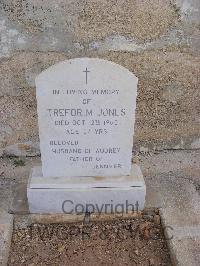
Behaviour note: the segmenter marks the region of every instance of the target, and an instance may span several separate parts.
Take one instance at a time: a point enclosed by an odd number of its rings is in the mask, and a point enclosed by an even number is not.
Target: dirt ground
[[[154,266],[160,265],[171,266],[169,254],[163,232],[164,231],[160,224],[160,215],[152,213],[134,219],[100,222],[91,222],[88,220],[83,223],[63,224],[34,224],[29,227],[23,228],[15,228],[13,235],[11,250],[8,265],[11,266],[27,265],[31,266],[38,265],[71,265],[69,266],[86,265],[90,266],[97,265],[131,265]]]

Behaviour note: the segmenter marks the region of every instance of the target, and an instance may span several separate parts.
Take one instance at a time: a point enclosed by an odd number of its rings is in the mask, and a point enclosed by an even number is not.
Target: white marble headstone
[[[137,77],[122,66],[109,61],[95,58],[77,58],[59,63],[49,68],[38,76],[36,80],[40,143],[42,162],[43,177],[91,176],[116,176],[129,175],[131,170],[131,162],[135,115],[137,87]]]

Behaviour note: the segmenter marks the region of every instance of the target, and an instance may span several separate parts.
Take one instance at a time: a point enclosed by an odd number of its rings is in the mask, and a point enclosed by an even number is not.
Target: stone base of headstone
[[[146,188],[142,173],[139,166],[135,164],[132,165],[131,175],[119,177],[71,177],[47,178],[42,176],[42,170],[40,166],[34,167],[31,172],[27,190],[27,194],[30,213],[63,213],[70,214],[91,212],[104,213],[115,213],[136,211],[143,210],[145,202]]]

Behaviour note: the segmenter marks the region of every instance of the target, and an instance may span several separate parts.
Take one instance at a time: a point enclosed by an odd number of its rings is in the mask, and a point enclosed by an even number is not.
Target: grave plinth
[[[39,75],[36,79],[37,105],[42,166],[34,168],[31,174],[27,191],[30,213],[66,213],[62,206],[65,201],[78,205],[93,204],[97,206],[104,204],[124,204],[128,202],[138,205],[137,209],[141,211],[144,207],[146,187],[139,166],[131,164],[137,90],[137,77],[126,69],[112,62],[95,58],[78,58],[59,63],[51,67]]]
[[[118,212],[127,213],[132,211],[135,212],[142,210],[144,207],[146,190],[144,180],[139,166],[133,163],[130,175],[118,177],[67,177],[57,178],[59,177],[44,178],[42,175],[41,166],[33,168],[30,177],[28,188],[29,209],[31,213],[63,213],[70,214],[90,212],[103,213],[114,213]]]

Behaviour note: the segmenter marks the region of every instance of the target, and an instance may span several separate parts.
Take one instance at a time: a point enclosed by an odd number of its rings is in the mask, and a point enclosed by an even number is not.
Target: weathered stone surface
[[[172,45],[190,47],[190,51],[195,53],[200,51],[198,21],[193,24],[193,20],[185,20],[184,17],[189,18],[194,12],[197,18],[199,13],[198,5],[195,1],[136,1],[119,1],[119,4],[114,1],[86,1],[60,1],[52,1],[1,1],[0,8],[3,14],[0,19],[1,40],[0,43],[0,57],[9,57],[16,51],[39,51],[44,52],[53,51],[64,52],[68,51],[72,54],[82,50],[90,48],[94,49],[134,51],[138,51],[155,48],[156,49]],[[187,2],[191,2],[187,10]],[[109,16],[105,15],[109,12]]]
[[[161,1],[153,0],[149,1],[127,0],[129,1],[122,0],[118,1],[112,0],[106,0],[100,1],[96,0],[82,1],[75,0],[77,1],[66,0],[52,1],[43,0],[35,1],[31,0],[27,1],[17,0],[2,0],[0,6],[2,11],[12,20],[18,22],[31,32],[42,32],[44,36],[53,33],[55,40],[63,35],[69,40],[83,41],[86,42],[97,39],[101,39],[109,35],[116,34],[121,34],[129,37],[133,37],[142,41],[149,39],[156,38],[167,31],[170,26],[175,25],[179,16],[170,1],[159,0]]]
[[[8,255],[9,257],[9,251],[11,243],[13,226],[13,216],[9,214],[7,214],[4,210],[0,209],[1,213],[0,214],[0,265],[5,266],[7,265]]]
[[[5,96],[0,98],[0,103],[1,121],[3,128],[3,133],[2,138],[0,144],[0,149],[4,149],[4,148],[9,150],[9,146],[17,143],[21,143],[26,142],[31,139],[32,141],[36,141],[38,139],[36,113],[36,105],[35,98],[33,90],[31,91],[26,90],[22,90],[19,95],[15,97]],[[24,143],[25,147],[27,145]]]
[[[0,31],[1,35],[0,44],[0,58],[5,57],[9,57],[11,52],[12,51],[16,49],[24,49],[26,45],[26,38],[27,34],[26,33],[22,33],[19,26],[18,25],[14,25],[8,20],[6,16],[2,16],[2,14],[0,17]],[[0,9],[0,15],[1,13],[1,11]],[[0,4],[1,6],[1,2]]]
[[[31,53],[17,53],[11,58],[7,60],[1,62],[0,67],[0,73],[1,77],[0,82],[0,96],[19,96],[23,90],[29,90],[31,87],[35,89],[35,78],[41,71],[58,62],[63,60],[67,57],[61,53],[52,53],[54,52],[48,53],[33,52]]]
[[[7,146],[3,149],[2,150],[2,155],[9,156],[35,156],[40,155],[40,153],[39,142],[36,142],[29,141],[25,142],[18,143],[11,145]]]
[[[198,138],[199,126],[199,113],[198,113],[200,93],[198,87],[199,60],[197,58],[185,53],[181,53],[177,51],[170,51],[166,52],[158,51],[157,52],[151,51],[136,55],[127,53],[122,54],[114,53],[108,53],[105,57],[116,62],[123,62],[123,65],[128,68],[136,74],[140,80],[139,87],[138,102],[136,116],[136,135],[135,144],[144,147],[161,149],[166,148],[189,148],[192,140]]]
[[[66,58],[61,54],[51,53],[47,55],[39,53],[28,53],[30,54],[23,53],[17,55],[11,59],[2,63],[0,67],[1,77],[0,96],[0,103],[1,125],[0,130],[1,134],[0,143],[0,153],[7,155],[31,155],[39,154],[38,145],[39,140],[38,136],[37,115],[36,109],[35,86],[34,76],[50,65]]]
[[[182,0],[166,1],[162,0],[140,1],[136,0],[120,1],[109,0],[97,1],[99,0],[79,1],[63,0],[55,1],[39,0],[37,1],[29,0],[24,1],[20,0],[2,0],[0,4],[0,11],[3,15],[0,20],[0,27],[2,36],[0,47],[0,56],[9,56],[16,50],[41,51],[71,51],[72,54],[83,49],[87,49],[87,44],[96,41],[102,41],[106,43],[110,38],[126,38],[130,44],[138,46],[144,44],[153,42],[160,39],[171,31],[177,30],[182,35],[184,35],[185,45],[193,46],[193,50],[199,49],[199,32],[198,28],[199,18],[199,0]],[[176,40],[178,46],[179,44],[179,38],[177,35]]]
[[[185,265],[190,266],[199,265],[200,263],[200,236],[194,236],[193,234],[193,237],[189,236],[187,236],[177,239],[172,239],[169,244],[172,261],[174,265],[183,266]],[[200,227],[196,228],[195,233],[199,233]],[[185,228],[186,232],[189,228]],[[169,236],[170,238],[171,236],[171,231]]]
[[[35,51],[33,52],[42,51],[44,52],[53,51],[65,52],[70,50],[71,54],[81,50],[85,47],[81,43],[75,42],[72,34],[66,34],[64,28],[62,32],[57,29],[52,30],[51,26],[49,30],[45,30],[45,32],[41,31],[33,31],[29,28],[31,24],[27,22],[27,27],[30,29],[26,29],[25,25],[22,24],[17,21],[9,20],[5,14],[0,17],[0,30],[1,34],[0,47],[0,58],[9,58],[14,52],[19,51]]]
[[[176,23],[178,17],[173,7],[170,3],[170,1],[134,1],[130,0],[126,1],[111,1],[105,0],[101,1],[95,0],[87,1],[87,3],[79,15],[78,19],[79,27],[77,28],[78,38],[85,41],[104,38],[107,36],[115,34],[120,34],[129,37],[133,37],[141,41],[157,38],[168,30],[168,28]]]
[[[92,57],[98,56],[105,59],[118,63],[132,71],[139,78],[138,99],[136,117],[136,124],[135,145],[138,150],[147,149],[168,149],[197,148],[199,136],[199,92],[198,88],[199,62],[199,58],[177,49],[172,48],[165,51],[151,51],[139,53],[128,53],[112,52],[100,54],[89,52]],[[2,74],[1,83],[10,82],[8,87],[3,85],[0,88],[2,97],[0,99],[1,122],[3,126],[1,128],[2,133],[1,146],[2,149],[14,144],[30,141],[34,143],[38,140],[38,136],[35,93],[33,78],[37,73],[60,61],[67,59],[67,56],[63,54],[50,52],[52,53],[23,53],[17,54],[9,60],[2,62],[0,69]]]
[[[191,23],[200,23],[200,18],[199,14],[200,10],[200,1],[198,0],[175,0],[176,7],[180,9],[181,18],[185,21]]]

